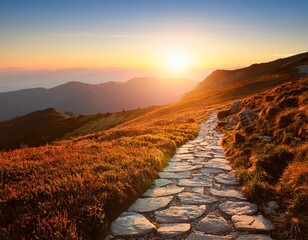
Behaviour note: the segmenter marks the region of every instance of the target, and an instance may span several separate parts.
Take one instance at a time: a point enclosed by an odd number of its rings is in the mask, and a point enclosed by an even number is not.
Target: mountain
[[[182,79],[169,79],[147,78],[135,78],[123,83],[117,82],[109,82],[95,85],[78,82],[70,82],[50,89],[40,88],[27,89],[2,93],[0,93],[0,121],[9,119],[29,113],[33,111],[40,110],[47,108],[54,108],[64,112],[72,112],[75,114],[92,114],[102,112],[111,112],[131,109],[153,105],[163,105],[180,99],[182,95],[193,88],[195,84],[193,81]]]
[[[307,175],[308,171],[307,154],[307,89],[308,77],[303,77],[301,72],[305,69],[305,61],[299,61],[290,57],[286,62],[287,67],[282,71],[274,65],[272,71],[250,74],[246,72],[247,76],[258,76],[250,79],[239,78],[230,84],[218,85],[209,89],[205,88],[178,101],[164,106],[154,107],[139,113],[125,111],[117,113],[118,124],[112,126],[116,121],[112,114],[106,113],[106,118],[93,119],[71,132],[71,138],[50,143],[40,147],[16,149],[12,151],[0,151],[1,170],[0,187],[1,202],[0,207],[0,225],[2,230],[0,236],[4,239],[19,239],[21,236],[26,239],[55,239],[55,232],[64,239],[101,239],[110,234],[108,228],[112,222],[149,188],[159,172],[166,166],[168,161],[175,153],[177,147],[196,137],[199,131],[200,123],[207,119],[210,113],[221,110],[230,112],[230,105],[235,101],[241,101],[243,110],[249,109],[257,114],[259,120],[252,126],[228,129],[223,129],[225,138],[222,142],[226,150],[225,154],[242,182],[244,191],[256,203],[261,197],[264,203],[258,206],[261,212],[265,212],[265,207],[275,200],[280,208],[273,212],[278,214],[272,219],[277,228],[272,234],[273,239],[307,239],[308,219]],[[260,136],[272,137],[273,141],[259,140]],[[33,121],[29,121],[23,128],[30,127]],[[132,116],[127,121],[121,122],[121,118],[126,118]],[[109,83],[113,88],[116,83]],[[104,130],[103,125],[109,126]]]
[[[199,94],[210,89],[214,89],[220,87],[230,84],[238,83],[242,81],[248,82],[250,81],[255,82],[262,81],[266,78],[268,79],[276,76],[281,75],[280,76],[292,73],[300,73],[300,67],[308,65],[308,52],[304,53],[281,59],[277,59],[277,60],[266,63],[254,64],[250,66],[241,69],[231,70],[216,70],[205,79],[197,85],[193,91],[187,94],[189,96]]]
[[[5,149],[12,149],[27,146],[38,146],[44,144],[49,143],[53,141],[67,132],[77,128],[83,124],[84,124],[92,118],[80,117],[72,117],[59,112],[54,109],[50,108],[44,110],[36,111],[29,114],[6,121],[0,122],[0,130],[1,134],[0,141],[0,150]]]

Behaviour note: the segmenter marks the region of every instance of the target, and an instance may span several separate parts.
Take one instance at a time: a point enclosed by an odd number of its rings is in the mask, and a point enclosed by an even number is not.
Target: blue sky
[[[175,46],[182,51],[188,52],[191,57],[191,67],[198,68],[229,68],[241,66],[259,61],[268,61],[280,57],[307,51],[308,47],[308,1],[262,1],[218,0],[212,1],[202,0],[152,1],[124,0],[120,1],[116,0],[109,1],[33,0],[20,1],[12,0],[0,0],[0,67],[47,68],[90,67],[144,68],[159,69],[163,68],[161,63],[165,52]]]

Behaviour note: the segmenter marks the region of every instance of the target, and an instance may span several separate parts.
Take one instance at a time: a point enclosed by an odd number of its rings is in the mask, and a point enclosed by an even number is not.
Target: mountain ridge
[[[180,97],[193,88],[196,83],[190,80],[184,79],[169,79],[149,78],[135,78],[131,79],[126,82],[109,82],[98,84],[91,84],[74,81],[63,84],[49,89],[43,88],[34,88],[0,93],[0,121],[6,120],[35,111],[47,108],[55,108],[63,112],[68,111],[77,114],[93,114],[101,112],[112,112],[124,110],[128,110],[140,107],[145,107],[153,105],[163,105],[180,99]]]

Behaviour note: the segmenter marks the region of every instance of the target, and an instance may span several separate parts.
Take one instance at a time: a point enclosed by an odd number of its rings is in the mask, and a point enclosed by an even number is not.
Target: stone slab
[[[182,192],[184,189],[184,187],[172,186],[168,186],[164,187],[155,187],[148,190],[143,194],[143,196],[148,197],[158,197],[172,195]]]
[[[231,230],[231,227],[224,218],[219,215],[214,213],[210,213],[197,224],[197,229],[206,233],[220,233],[225,232]]]
[[[212,187],[212,182],[211,180],[199,179],[180,179],[178,184],[179,186],[190,187]]]
[[[157,231],[159,235],[160,235],[166,239],[171,239],[177,237],[179,237],[187,232],[191,229],[191,225],[187,223],[178,223],[174,224],[160,224],[160,226]]]
[[[235,198],[243,200],[246,200],[246,198],[244,197],[242,192],[238,190],[224,190],[210,189],[210,192],[212,195],[222,197]]]
[[[219,236],[207,234],[199,233],[193,233],[189,235],[185,240],[230,240],[234,239],[234,237],[230,235],[223,236]]]
[[[261,215],[254,216],[244,215],[233,215],[231,219],[234,225],[237,230],[246,231],[250,231],[254,232],[259,231],[270,231],[274,229],[274,226],[271,221],[265,218]]]
[[[142,215],[137,213],[135,213],[125,216],[125,215],[121,217],[121,216],[114,221],[111,226],[111,234],[116,237],[141,236],[143,236],[155,230],[155,226],[150,222]]]
[[[249,215],[253,214],[257,211],[258,207],[254,204],[252,204],[248,202],[240,202],[228,201],[219,205],[220,210],[225,213],[229,215]]]
[[[182,179],[189,178],[190,176],[190,174],[188,173],[182,173],[166,172],[162,172],[158,173],[158,174],[160,178],[169,179]]]
[[[144,212],[148,212],[157,210],[165,207],[172,201],[173,197],[174,196],[168,196],[166,197],[148,198],[141,198],[137,199],[135,203],[131,205],[129,209],[128,210],[130,211],[143,213]]]
[[[208,204],[212,204],[218,201],[217,200],[215,197],[214,197],[207,195],[205,195],[197,193],[181,192],[183,193],[179,193],[178,196],[180,200],[181,203],[187,205],[195,205]]]
[[[189,205],[185,205],[181,206],[173,206],[164,210],[156,211],[155,212],[156,221],[160,223],[176,223],[189,222],[199,217],[204,214],[206,210],[206,206],[204,205],[197,206]]]

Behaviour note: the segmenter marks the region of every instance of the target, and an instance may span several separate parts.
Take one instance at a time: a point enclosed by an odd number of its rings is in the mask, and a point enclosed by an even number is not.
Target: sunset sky
[[[244,66],[257,62],[269,61],[277,58],[308,51],[308,1],[276,1],[260,0],[256,1],[222,0],[209,1],[205,0],[157,0],[153,1],[131,0],[89,1],[49,0],[0,0],[0,68],[50,69],[57,68],[74,68],[78,67],[95,68],[114,68],[158,70],[174,70],[199,69],[232,68]]]

